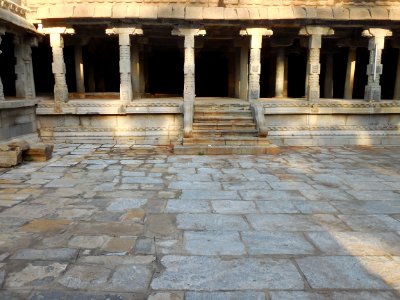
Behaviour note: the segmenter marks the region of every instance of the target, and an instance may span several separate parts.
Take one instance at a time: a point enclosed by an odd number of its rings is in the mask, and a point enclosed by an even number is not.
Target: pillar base
[[[120,85],[120,100],[123,101],[128,102],[132,101],[132,90],[130,86]]]
[[[380,86],[376,87],[366,86],[365,89],[365,94],[364,99],[367,101],[380,101],[381,99],[381,88]]]
[[[62,102],[67,102],[68,100],[68,89],[66,85],[64,86],[55,86],[54,89],[54,97],[55,101]]]

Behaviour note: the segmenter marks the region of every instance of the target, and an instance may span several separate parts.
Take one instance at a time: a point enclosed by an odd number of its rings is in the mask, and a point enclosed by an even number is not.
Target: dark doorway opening
[[[276,68],[276,55],[271,53],[271,48],[263,44],[263,48],[261,54],[261,63],[260,86],[260,98],[266,98],[275,97]]]
[[[32,47],[32,55],[33,69],[35,84],[36,94],[39,95],[49,94],[53,93],[54,85],[54,77],[52,71],[52,50],[50,46],[49,37],[45,36],[42,41],[38,45],[38,47]]]
[[[353,98],[356,99],[362,99],[364,98],[365,88],[368,78],[366,74],[367,66],[369,62],[369,52],[367,48],[360,48],[360,46],[357,50],[356,66],[355,71],[354,81],[353,94]]]
[[[397,65],[398,55],[398,49],[392,48],[389,39],[386,43],[385,48],[382,55],[383,73],[381,77],[381,86],[382,90],[381,97],[383,99],[393,99],[394,95],[394,91],[397,69]]]
[[[2,42],[0,48],[2,52],[0,55],[0,75],[2,80],[4,93],[5,96],[14,97],[16,93],[15,86],[16,75],[15,74],[15,66],[14,45],[13,41],[14,35],[7,33],[2,37]]]
[[[227,51],[209,49],[211,50],[203,49],[196,53],[196,97],[229,97],[229,70],[234,70],[235,64],[229,64],[229,59]]]
[[[293,98],[301,98],[305,96],[306,73],[307,55],[307,51],[302,49],[297,52],[288,54],[288,97]]]
[[[182,96],[183,92],[183,83],[184,79],[183,68],[184,61],[183,52],[176,48],[162,47],[161,46],[152,48],[148,55],[148,83],[147,92],[156,95]]]

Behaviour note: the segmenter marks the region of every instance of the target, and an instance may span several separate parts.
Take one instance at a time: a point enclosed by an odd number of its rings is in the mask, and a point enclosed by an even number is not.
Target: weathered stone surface
[[[169,200],[165,209],[166,212],[173,213],[205,213],[210,212],[211,209],[209,204],[207,201],[185,200]]]
[[[336,300],[340,300],[344,299],[349,300],[353,299],[364,300],[382,299],[383,300],[393,300],[397,298],[392,292],[372,292],[368,291],[356,292],[349,291],[339,292],[323,292],[319,293],[315,292],[309,292],[297,291],[293,292],[289,291],[281,291],[277,292],[270,292],[271,300],[287,299],[288,300],[318,300],[316,299],[325,300],[333,299]]]
[[[135,254],[155,254],[155,246],[154,239],[150,238],[140,238],[136,241],[135,248]]]
[[[175,292],[171,293],[155,293],[151,294],[148,298],[148,300],[183,300],[184,298],[183,293]]]
[[[86,256],[80,257],[78,261],[79,263],[88,264],[100,265],[109,268],[114,268],[119,265],[136,265],[141,264],[146,265],[150,264],[155,261],[155,256],[149,255],[122,256],[118,255],[101,255],[99,256]]]
[[[109,293],[102,294],[95,292],[90,293],[71,291],[33,291],[28,298],[31,300],[45,300],[58,299],[81,300],[106,300],[104,299],[111,300],[130,300],[131,298],[129,295]]]
[[[257,212],[256,208],[254,203],[249,201],[237,201],[223,200],[219,200],[217,201],[213,201],[211,202],[212,206],[216,213],[229,214],[238,214],[253,213]]]
[[[119,199],[116,201],[111,203],[107,208],[108,211],[118,212],[125,211],[125,210],[138,208],[146,204],[148,200],[144,199]]]
[[[276,231],[321,231],[325,229],[322,226],[312,218],[305,215],[298,215],[276,214],[270,214],[256,215],[248,215],[247,218],[252,226],[257,230]]]
[[[152,214],[147,216],[147,220],[148,226],[146,227],[146,231],[148,234],[158,236],[158,237],[163,236],[172,236],[176,234],[176,229],[175,220],[174,216],[165,214]]]
[[[235,299],[236,300],[264,300],[266,295],[262,292],[187,292],[186,295],[186,300],[223,300],[227,299],[231,300]]]
[[[29,263],[24,269],[18,272],[13,272],[9,274],[6,280],[5,286],[11,288],[24,287],[45,285],[51,282],[61,274],[66,268],[67,264],[54,263],[50,264],[45,264],[41,265]]]
[[[54,220],[40,219],[36,219],[24,226],[19,229],[19,231],[25,232],[44,233],[54,233],[66,228],[70,223],[70,221],[64,220]]]
[[[400,272],[399,263],[384,257],[357,257],[345,256],[317,257],[313,256],[304,258],[296,259],[297,263],[309,282],[312,288],[331,289],[390,289],[399,284],[399,277]],[[382,273],[387,273],[382,277]]]
[[[110,289],[116,291],[124,291],[129,292],[146,291],[151,278],[152,273],[150,269],[142,265],[125,265],[117,268],[110,280]]]
[[[108,269],[101,266],[93,266],[73,265],[58,281],[60,284],[66,287],[74,289],[89,289],[87,288],[104,290],[105,285],[110,273],[112,271]]]
[[[112,252],[121,252],[125,253],[130,251],[133,247],[135,242],[134,238],[125,237],[123,238],[113,238],[109,241],[107,243],[103,248],[105,251]]]
[[[177,225],[179,229],[204,230],[220,230],[224,231],[231,230],[236,231],[245,230],[249,229],[247,224],[242,217],[238,216],[223,215],[203,214],[179,214],[177,217]]]
[[[249,253],[253,255],[268,254],[311,254],[315,253],[314,247],[306,240],[302,234],[296,233],[288,233],[282,232],[278,233],[270,232],[245,232],[241,233],[243,241],[247,247]]]
[[[46,249],[42,250],[36,249],[25,249],[19,250],[16,254],[12,256],[12,259],[29,260],[48,260],[67,261],[71,261],[75,259],[77,255],[78,251],[76,249],[62,248],[57,249]]]
[[[273,289],[303,289],[303,283],[299,274],[294,266],[289,260],[259,259],[238,259],[225,261],[217,258],[212,258],[201,256],[193,256],[189,257],[181,256],[165,256],[160,262],[167,268],[161,275],[152,281],[151,286],[154,290],[167,289],[184,289],[200,291],[225,290]]]
[[[101,247],[111,239],[109,236],[74,236],[68,243],[69,246],[72,247],[90,249],[100,248]]]
[[[354,230],[359,231],[400,231],[400,222],[386,215],[374,215],[360,216],[340,215],[340,218],[349,226]]]
[[[236,232],[189,232],[184,233],[185,244],[185,248],[189,254],[198,255],[240,255],[245,254],[245,248],[243,244],[240,240],[240,235]]]

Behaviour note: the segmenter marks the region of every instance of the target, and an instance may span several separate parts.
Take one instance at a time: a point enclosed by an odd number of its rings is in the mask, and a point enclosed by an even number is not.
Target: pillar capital
[[[332,35],[334,34],[334,30],[333,29],[329,27],[317,26],[306,26],[302,28],[301,28],[299,32],[299,35],[303,35],[308,36],[317,35],[321,36],[326,35]]]
[[[171,34],[177,36],[203,36],[206,34],[206,30],[202,27],[196,26],[198,27],[188,26],[177,26],[172,30]]]
[[[273,31],[271,29],[267,28],[248,28],[240,30],[240,35],[250,35],[267,36],[271,36],[273,35]]]
[[[371,28],[363,30],[362,35],[364,37],[380,37],[384,38],[385,37],[392,36],[392,31],[388,30],[389,29],[377,28]]]
[[[137,35],[141,35],[143,34],[143,30],[139,27],[113,27],[115,28],[110,28],[106,29],[106,34],[109,35],[118,34]]]
[[[61,27],[39,27],[38,32],[44,34],[75,34],[75,30],[73,28]]]

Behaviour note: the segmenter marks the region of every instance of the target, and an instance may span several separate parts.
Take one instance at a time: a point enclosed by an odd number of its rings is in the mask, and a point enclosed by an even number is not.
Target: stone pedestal
[[[306,92],[306,96],[307,100],[312,101],[318,101],[320,97],[320,82],[319,84],[321,66],[320,65],[320,51],[322,44],[322,35],[334,35],[334,30],[328,27],[312,26],[306,26],[301,29],[299,34],[309,36],[308,51],[307,74]]]
[[[80,93],[85,93],[84,76],[84,70],[82,54],[82,46],[80,45],[76,45],[74,49],[75,61],[75,68],[76,84],[77,92]]]
[[[172,30],[172,35],[184,36],[184,89],[183,93],[184,103],[184,137],[190,137],[192,134],[193,119],[193,115],[195,95],[195,53],[194,49],[195,45],[195,36],[202,35],[206,35],[206,30],[198,28],[182,27],[177,27]]]
[[[350,47],[348,51],[348,55],[347,66],[345,83],[344,92],[344,98],[347,99],[352,99],[354,83],[354,79],[356,64],[356,48],[354,47]]]
[[[380,77],[383,71],[383,65],[381,64],[382,52],[384,48],[385,37],[393,35],[391,31],[385,29],[375,28],[371,28],[363,31],[362,36],[369,38],[369,43],[368,48],[370,53],[369,62],[367,68],[368,82],[365,88],[364,100],[369,101],[381,101],[381,94]]]
[[[260,95],[260,85],[261,63],[261,56],[262,40],[263,36],[270,36],[273,34],[272,30],[265,28],[250,28],[240,31],[241,35],[251,35],[250,50],[249,77],[248,92],[248,97],[249,101],[255,100],[259,99]]]
[[[0,76],[0,101],[1,101],[5,100],[3,86],[2,81]],[[2,40],[1,36],[5,34],[5,29],[0,27],[0,46]],[[1,50],[0,53],[1,55]]]
[[[37,40],[33,37],[15,36],[14,41],[14,52],[16,60],[15,70],[16,76],[16,81],[15,85],[16,91],[16,97],[30,99],[32,99],[36,97],[34,80],[32,60],[31,50],[31,46],[37,46]]]
[[[131,45],[130,40],[130,35],[139,35],[143,34],[142,29],[133,27],[131,28],[117,28],[107,29],[106,32],[108,34],[119,34],[119,45],[120,59],[119,63],[120,77],[120,101],[127,102],[131,101],[133,97],[131,75],[131,54],[130,49]]]

